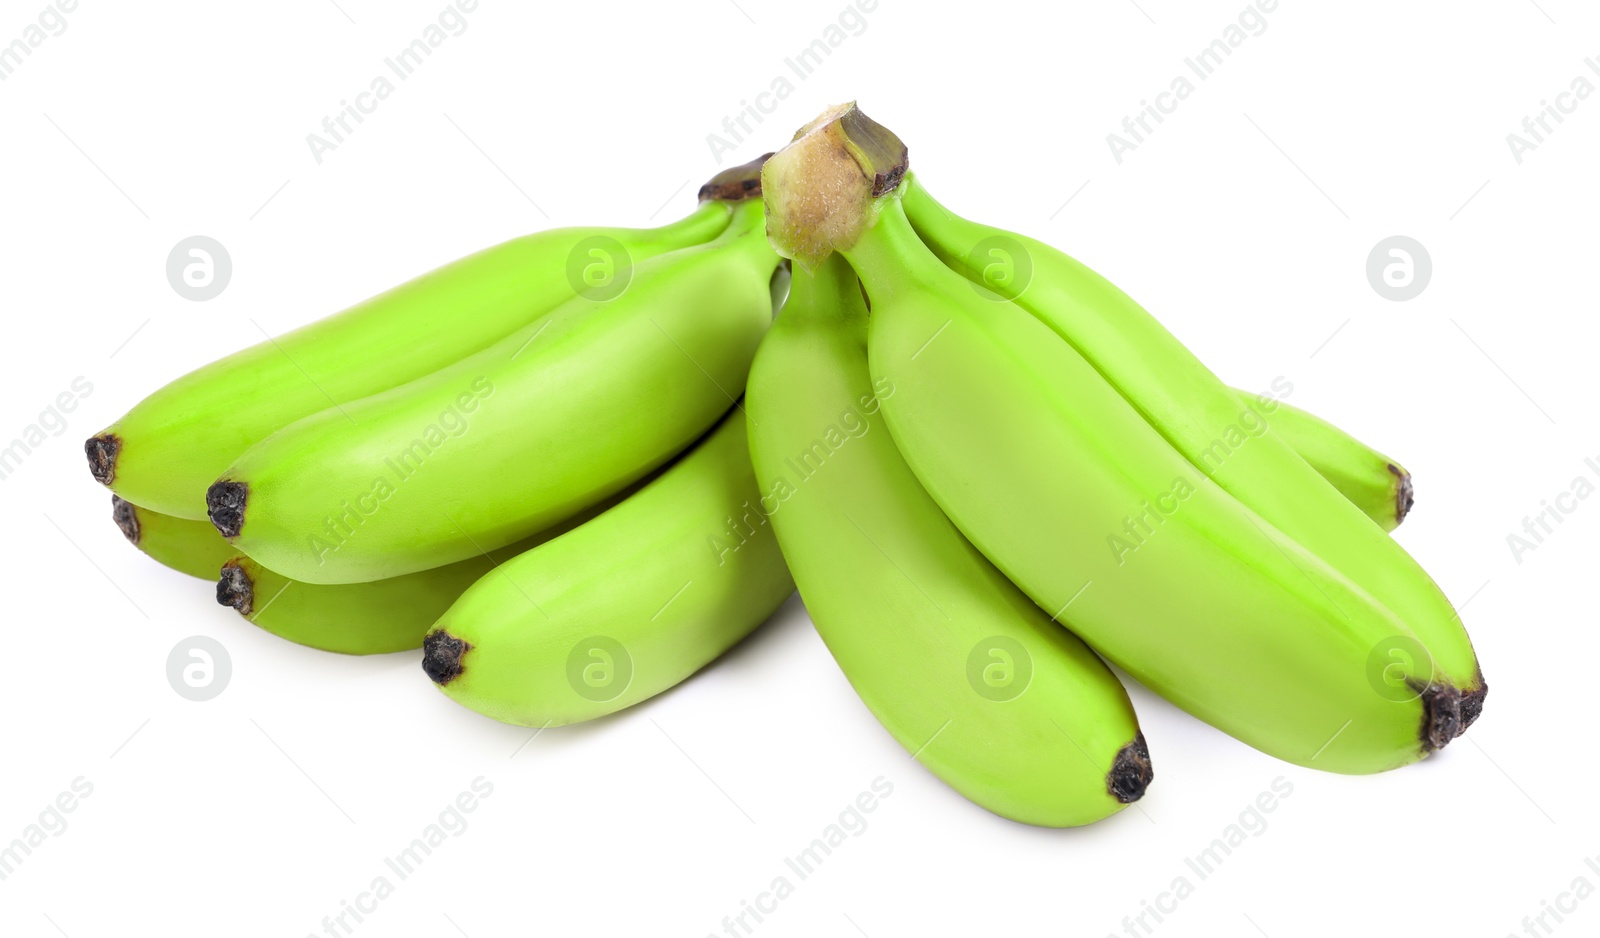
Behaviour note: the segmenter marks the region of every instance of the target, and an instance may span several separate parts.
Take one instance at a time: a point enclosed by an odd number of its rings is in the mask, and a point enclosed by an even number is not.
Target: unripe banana
[[[388,653],[421,648],[424,635],[469,586],[493,572],[496,566],[588,520],[613,503],[609,502],[517,544],[444,566],[377,581],[349,584],[310,584],[289,579],[244,556],[232,556],[221,567],[216,589],[217,602],[237,610],[247,620],[272,634],[306,646],[339,653],[359,655]],[[189,522],[205,525],[214,541],[234,551],[207,522]]]
[[[614,298],[577,297],[481,352],[400,387],[304,418],[243,452],[206,495],[211,520],[239,549],[272,570],[309,583],[349,583],[392,577],[455,562],[526,538],[614,494],[664,463],[708,429],[742,391],[750,360],[771,319],[770,279],[779,260],[764,241],[760,200],[739,204],[729,228],[710,243],[662,255],[636,266],[629,288]]]
[[[179,518],[141,508],[117,496],[112,495],[113,519],[127,540],[162,565],[197,578],[214,580],[220,567],[238,552],[220,536],[208,521]]]
[[[721,173],[701,190],[702,206],[681,221],[654,229],[587,227],[555,229],[521,237],[455,261],[346,310],[211,363],[160,388],[84,446],[93,476],[130,501],[168,515],[205,519],[207,488],[240,453],[284,426],[306,416],[402,385],[489,346],[580,292],[592,292],[588,271],[596,265],[623,265],[607,271],[608,284],[626,284],[629,265],[714,238],[731,220],[730,200],[747,199],[758,178],[759,160]]]
[[[628,707],[682,682],[756,628],[793,592],[793,584],[764,514],[749,457],[743,415],[736,408],[704,439],[651,482],[597,518],[507,562],[468,589],[441,618],[425,640],[423,669],[445,694],[464,706],[504,722],[540,727],[585,721]]]
[[[796,268],[790,300],[764,341],[753,366],[747,399],[751,452],[781,546],[815,626],[864,703],[898,742],[947,784],[986,809],[1020,822],[1053,827],[1084,825],[1115,813],[1142,795],[1153,774],[1131,703],[1119,682],[1095,654],[1022,594],[962,536],[923,489],[898,452],[878,409],[896,390],[869,377],[866,345],[868,316],[855,275],[837,256],[822,264],[815,278]]]
[[[1459,695],[1461,732],[1480,714],[1487,689],[1473,647],[1457,612],[1427,573],[1397,542],[1362,521],[1356,506],[1294,453],[1285,437],[1268,431],[1258,437],[1240,434],[1238,401],[1232,392],[1150,314],[1114,285],[1066,255],[1038,241],[964,220],[937,203],[914,177],[904,189],[903,207],[920,237],[947,263],[1017,304],[1045,324],[1087,362],[1194,468],[1279,530],[1349,578],[1406,624],[1406,632],[1390,636],[1397,641],[1412,635],[1425,649],[1432,681]],[[1024,278],[1016,275],[1021,261],[1031,269]]]
[[[1368,446],[1331,423],[1313,414],[1280,401],[1265,403],[1254,393],[1236,390],[1236,395],[1242,404],[1262,407],[1273,431],[1344,497],[1387,532],[1392,531],[1401,524],[1414,504],[1413,478],[1399,463]]]
[[[1409,626],[1361,585],[1284,533],[1195,469],[1075,347],[1016,304],[982,295],[924,246],[895,196],[904,168],[904,146],[849,105],[823,119],[769,162],[762,176],[770,194],[791,186],[822,194],[812,200],[768,199],[772,230],[822,232],[823,237],[787,241],[797,262],[814,264],[831,247],[844,255],[861,278],[871,307],[868,345],[871,374],[896,386],[881,408],[899,449],[927,491],[975,546],[1031,597],[1111,661],[1180,706],[1257,748],[1297,764],[1346,773],[1378,772],[1414,761],[1453,739],[1461,720],[1460,691],[1437,673]],[[1389,539],[1357,512],[1360,525],[1386,545]],[[1382,658],[1397,643],[1420,654]]]

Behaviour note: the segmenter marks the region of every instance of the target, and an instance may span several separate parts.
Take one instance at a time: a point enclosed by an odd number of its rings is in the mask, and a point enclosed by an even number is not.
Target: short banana
[[[214,527],[206,521],[173,517],[139,507],[113,494],[113,519],[128,541],[162,565],[199,579],[214,580],[221,565],[238,552],[218,535]]]
[[[730,227],[710,243],[665,254],[637,265],[630,288],[614,298],[577,297],[492,346],[406,385],[304,418],[243,452],[206,494],[211,521],[245,553],[272,570],[309,583],[349,583],[392,577],[461,560],[526,538],[612,495],[664,463],[707,430],[741,393],[753,352],[771,320],[770,281],[779,259],[764,242],[761,201],[738,204]]]
[[[1318,416],[1280,401],[1265,402],[1255,393],[1235,390],[1240,403],[1248,407],[1260,407],[1274,432],[1342,495],[1387,532],[1401,525],[1414,503],[1412,476],[1399,463],[1380,453]]]
[[[159,389],[84,446],[93,476],[130,501],[176,517],[206,518],[205,490],[240,453],[294,420],[392,388],[432,372],[500,340],[577,293],[602,296],[627,285],[631,267],[666,252],[706,242],[725,228],[731,216],[730,201],[747,199],[758,177],[759,160],[720,174],[701,190],[701,207],[681,221],[654,229],[586,227],[557,229],[524,236],[460,259],[339,313],[211,363]]]
[[[897,198],[906,154],[898,139],[849,105],[827,113],[769,161],[763,173],[772,230],[805,234],[789,239],[799,263],[813,265],[832,248],[845,255],[863,282],[871,310],[868,345],[873,381],[892,381],[896,392],[881,403],[886,422],[910,468],[959,529],[1024,592],[1103,655],[1173,702],[1259,749],[1298,764],[1347,773],[1376,772],[1412,762],[1453,739],[1461,719],[1459,692],[1451,684],[1433,681],[1426,649],[1402,619],[1341,571],[1281,531],[1193,467],[1074,346],[1016,304],[983,296],[923,245]],[[1382,532],[1363,517],[1360,522],[1386,544]],[[1387,658],[1395,646],[1420,653]]]
[[[769,525],[759,509],[760,495],[749,460],[743,414],[736,408],[702,441],[643,488],[593,520],[507,562],[468,589],[441,618],[425,640],[423,669],[445,694],[462,705],[504,722],[541,727],[585,721],[628,707],[680,683],[758,627],[795,589]]]
[[[747,399],[751,452],[773,525],[816,628],[865,704],[898,742],[953,789],[997,814],[1026,823],[1056,827],[1084,825],[1115,813],[1142,795],[1153,774],[1131,703],[1119,682],[1095,654],[1022,594],[961,535],[922,488],[899,454],[878,410],[895,387],[870,379],[867,362],[867,311],[854,273],[835,255],[812,276],[796,268],[790,300],[762,345],[752,369]]]
[[[308,584],[289,579],[244,556],[232,556],[221,566],[216,589],[217,602],[237,610],[244,618],[268,632],[296,643],[323,650],[356,655],[388,653],[421,648],[423,636],[468,587],[494,570],[496,566],[559,535],[599,513],[594,509],[517,544],[444,566],[377,581],[348,584]],[[214,541],[235,552],[208,523],[190,522],[205,525]]]
[[[904,188],[903,206],[916,232],[941,259],[1037,317],[1099,373],[1192,466],[1191,477],[1204,476],[1373,596],[1406,625],[1406,633],[1392,636],[1396,641],[1411,635],[1427,649],[1426,680],[1458,697],[1462,732],[1480,713],[1487,690],[1473,647],[1457,612],[1427,573],[1399,544],[1362,520],[1356,506],[1295,453],[1284,436],[1269,431],[1252,435],[1249,424],[1263,416],[1248,408],[1242,413],[1234,393],[1133,299],[1090,269],[1040,241],[963,220],[933,200],[918,179],[910,178]]]

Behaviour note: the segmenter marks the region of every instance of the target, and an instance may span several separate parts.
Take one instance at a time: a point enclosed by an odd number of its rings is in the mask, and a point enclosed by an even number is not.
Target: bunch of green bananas
[[[308,646],[356,655],[418,649],[441,618],[455,632],[429,641],[426,671],[453,696],[496,715],[537,725],[589,718],[658,693],[689,676],[764,621],[794,590],[769,526],[749,533],[734,553],[712,546],[757,497],[739,401],[752,357],[771,320],[779,258],[765,241],[758,161],[718,174],[700,190],[700,208],[680,221],[656,229],[570,228],[527,236],[471,255],[322,321],[212,363],[163,387],[85,445],[91,472],[115,492],[113,514],[127,539],[170,568],[217,581],[216,598],[267,631]],[[578,669],[575,700],[523,701],[542,665],[587,657],[593,646],[622,659],[606,672]],[[528,648],[516,632],[536,628],[542,644]]]
[[[1430,578],[1388,535],[1412,507],[1411,477],[1395,461],[1278,397],[1227,388],[1133,299],[1048,245],[954,216],[909,173],[904,143],[849,104],[824,112],[782,150],[712,178],[695,213],[660,229],[563,229],[527,236],[453,263],[335,316],[211,364],[162,388],[85,445],[92,474],[114,490],[114,519],[129,540],[167,567],[216,581],[216,598],[265,630],[308,646],[356,655],[422,649],[424,671],[447,697],[498,720],[539,728],[598,718],[671,688],[739,642],[798,588],[818,632],[874,717],[934,774],[975,803],[1011,819],[1051,827],[1090,824],[1141,798],[1154,774],[1129,696],[1102,657],[1193,714],[1264,751],[1297,764],[1352,774],[1396,768],[1445,745],[1479,716],[1486,687],[1461,622]]]
[[[1228,388],[1126,294],[1067,256],[1037,241],[967,221],[941,206],[908,170],[906,145],[849,103],[822,114],[764,165],[763,184],[773,245],[796,264],[791,298],[758,355],[748,386],[753,456],[763,488],[786,493],[772,520],[816,627],[869,708],[929,768],[968,797],[1002,815],[1041,825],[1077,825],[1110,814],[1140,795],[1152,776],[1146,746],[1122,688],[1091,649],[1182,708],[1261,750],[1296,764],[1352,774],[1404,766],[1445,745],[1478,717],[1487,688],[1460,618],[1417,563],[1387,535],[1411,504],[1408,474],[1312,416]]]

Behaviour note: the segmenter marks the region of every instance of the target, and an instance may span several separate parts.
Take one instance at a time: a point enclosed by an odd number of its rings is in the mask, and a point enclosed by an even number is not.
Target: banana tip
[[[95,480],[104,485],[110,485],[115,478],[116,462],[123,441],[116,434],[107,432],[92,437],[85,441],[84,448],[91,474]]]
[[[441,686],[447,685],[463,672],[463,657],[474,646],[441,630],[430,633],[424,638],[422,667],[429,678]]]
[[[1481,715],[1487,693],[1487,685],[1480,670],[1477,675],[1476,687],[1471,690],[1462,692],[1460,698],[1460,718],[1457,735],[1463,734]]]
[[[1424,753],[1441,749],[1465,730],[1462,708],[1463,695],[1458,689],[1447,684],[1430,684],[1420,694],[1424,709],[1420,737]],[[1477,705],[1481,709],[1481,696]]]
[[[112,501],[113,511],[112,516],[115,523],[129,542],[137,546],[141,537],[141,530],[135,506],[118,496],[113,495]]]
[[[1395,519],[1397,525],[1405,519],[1414,505],[1414,491],[1412,478],[1409,472],[1394,464],[1389,464],[1388,469],[1397,479],[1396,485],[1395,502],[1396,514]]]
[[[246,483],[223,479],[211,485],[206,494],[207,514],[212,523],[225,538],[237,537],[242,527],[249,489]]]
[[[232,607],[242,615],[249,616],[253,611],[253,581],[238,559],[229,561],[222,567],[216,589],[216,599],[220,605]]]
[[[1107,776],[1107,787],[1109,794],[1122,804],[1129,804],[1137,801],[1142,797],[1153,778],[1153,769],[1146,741],[1141,732],[1119,751]]]

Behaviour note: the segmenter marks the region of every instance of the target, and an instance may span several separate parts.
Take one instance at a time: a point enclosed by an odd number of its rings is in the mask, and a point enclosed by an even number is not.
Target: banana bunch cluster
[[[720,174],[702,187],[697,211],[657,229],[569,228],[522,237],[454,262],[334,316],[212,363],[160,389],[85,445],[92,474],[114,491],[114,517],[128,539],[166,566],[215,581],[217,599],[263,629],[307,646],[357,655],[418,649],[436,625],[449,627],[427,640],[426,671],[450,696],[496,717],[535,726],[571,723],[623,708],[680,682],[753,630],[795,591],[770,528],[750,533],[735,550],[715,551],[710,541],[758,498],[739,400],[754,353],[772,320],[774,276],[782,263],[765,239],[758,161]]]
[[[563,229],[525,237],[466,258],[330,318],[207,366],[166,386],[85,445],[93,476],[114,490],[114,517],[126,537],[165,566],[217,581],[217,598],[260,627],[306,646],[357,654],[423,649],[423,671],[453,700],[502,721],[540,727],[583,721],[629,706],[681,682],[756,628],[798,587],[818,632],[869,710],[926,767],[970,800],[1004,817],[1053,828],[1093,823],[1140,799],[1154,774],[1129,698],[1107,660],[1182,708],[1262,751],[1300,765],[1353,774],[1395,769],[1441,748],[1478,718],[1487,688],[1459,616],[1418,564],[1388,536],[1412,506],[1411,478],[1395,461],[1276,397],[1228,388],[1129,296],[1053,247],[953,215],[910,172],[904,143],[849,104],[824,112],[781,151],[713,178],[692,215],[659,229]]]

